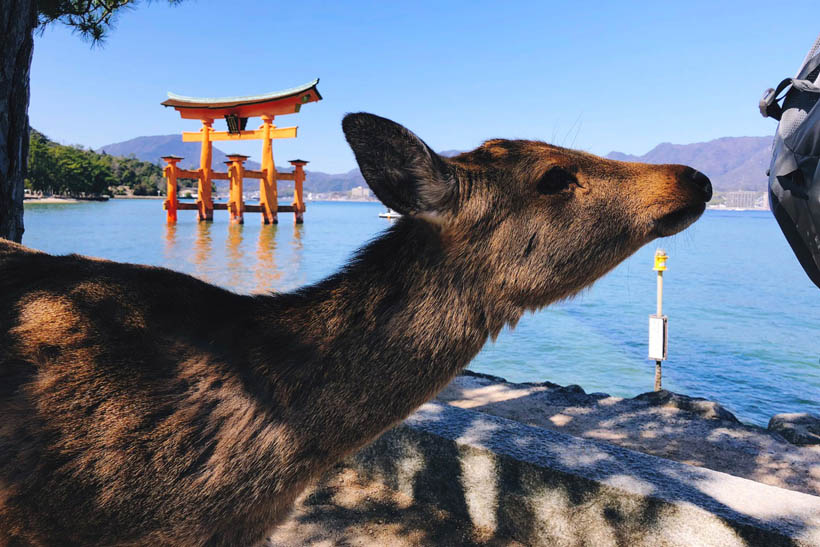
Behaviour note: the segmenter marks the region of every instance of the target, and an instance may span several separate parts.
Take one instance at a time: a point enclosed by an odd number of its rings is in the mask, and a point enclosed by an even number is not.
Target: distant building
[[[371,192],[369,188],[361,186],[357,186],[350,190],[350,199],[371,199]]]
[[[760,200],[760,208],[768,210],[770,210],[769,195],[768,191],[767,191],[765,192],[764,192],[762,197]]]
[[[760,193],[752,191],[734,191],[725,193],[725,207],[730,208],[751,209],[760,207],[760,205],[756,205]]]

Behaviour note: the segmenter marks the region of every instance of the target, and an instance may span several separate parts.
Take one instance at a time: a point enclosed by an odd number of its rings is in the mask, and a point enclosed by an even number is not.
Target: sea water
[[[686,232],[647,245],[579,296],[524,317],[515,328],[505,330],[478,355],[469,368],[516,381],[549,381],[629,397],[653,389],[654,362],[647,359],[647,316],[655,312],[656,274],[652,270],[654,250],[661,245],[670,257],[664,277],[664,312],[669,318],[669,359],[663,363],[663,386],[673,391],[717,400],[744,421],[764,425],[775,412],[820,412],[820,291],[806,277],[769,212],[710,210]],[[388,227],[391,221],[377,218],[383,207],[377,203],[309,202],[304,225],[293,225],[291,214],[282,214],[278,226],[261,226],[258,214],[245,214],[246,225],[229,225],[226,212],[217,210],[214,223],[198,223],[193,211],[180,211],[178,224],[167,227],[161,200],[121,200],[102,202],[26,205],[24,245],[56,254],[77,253],[127,262],[164,266],[190,274],[238,292],[286,291],[319,280],[341,267],[353,251]]]

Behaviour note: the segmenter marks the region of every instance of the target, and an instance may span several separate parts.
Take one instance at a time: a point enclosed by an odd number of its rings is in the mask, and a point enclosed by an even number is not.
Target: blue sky
[[[775,123],[760,117],[755,106],[764,89],[793,74],[820,30],[816,22],[816,0],[790,2],[788,11],[769,2],[397,2],[311,2],[189,0],[174,8],[159,1],[124,12],[102,47],[92,47],[64,27],[54,26],[36,38],[32,69],[30,118],[32,126],[59,142],[96,147],[142,135],[168,134],[198,129],[198,122],[181,120],[174,110],[159,106],[169,90],[183,95],[216,97],[255,94],[287,88],[319,78],[324,101],[307,105],[299,114],[276,118],[279,126],[300,125],[299,138],[274,143],[277,164],[296,156],[311,160],[311,168],[328,172],[348,171],[356,165],[341,133],[340,120],[347,111],[370,111],[402,122],[436,149],[471,149],[490,137],[535,138],[604,155],[613,150],[641,154],[661,142],[690,143],[719,137],[773,134]],[[259,158],[259,142],[221,145],[226,152],[241,152]]]

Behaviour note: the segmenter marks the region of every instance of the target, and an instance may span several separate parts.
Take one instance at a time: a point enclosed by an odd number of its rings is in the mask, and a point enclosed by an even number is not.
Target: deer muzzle
[[[689,166],[662,166],[667,169],[670,176],[661,184],[658,191],[650,193],[653,202],[650,207],[655,214],[653,232],[658,237],[666,237],[680,232],[697,220],[704,211],[707,203],[712,197],[712,183],[706,175],[690,167]]]

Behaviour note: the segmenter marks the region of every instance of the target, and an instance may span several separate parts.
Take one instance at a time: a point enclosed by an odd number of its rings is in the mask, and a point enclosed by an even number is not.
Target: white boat
[[[386,212],[379,213],[379,217],[381,218],[394,219],[400,218],[402,216],[401,214],[396,212],[389,208],[388,208]]]

